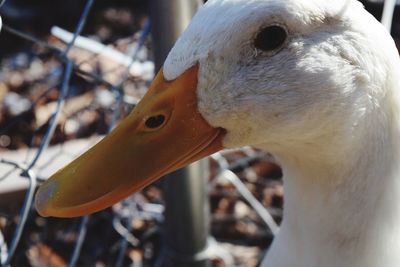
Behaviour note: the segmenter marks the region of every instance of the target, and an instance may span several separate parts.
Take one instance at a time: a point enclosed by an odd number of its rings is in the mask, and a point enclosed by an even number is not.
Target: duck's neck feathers
[[[399,266],[400,262],[400,132],[399,108],[400,103],[398,94],[394,88],[390,89],[378,107],[371,111],[364,123],[356,124],[356,134],[347,145],[345,139],[343,145],[334,144],[335,148],[328,145],[326,149],[317,146],[309,148],[302,147],[301,151],[294,149],[290,152],[276,155],[283,168],[285,197],[284,214],[281,230],[273,244],[262,266],[283,267],[295,266],[302,267],[318,267],[349,266],[354,267]]]

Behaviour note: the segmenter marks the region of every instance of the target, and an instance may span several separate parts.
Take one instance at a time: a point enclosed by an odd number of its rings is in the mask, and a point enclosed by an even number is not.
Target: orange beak
[[[163,77],[162,70],[158,73],[149,90],[142,100],[129,116],[122,121],[108,136],[77,159],[51,176],[39,189],[36,196],[36,209],[43,216],[69,217],[80,216],[98,211],[108,207],[134,193],[166,174],[222,149],[223,129],[210,126],[198,111],[196,94],[198,67],[194,65],[174,81],[166,81]]]

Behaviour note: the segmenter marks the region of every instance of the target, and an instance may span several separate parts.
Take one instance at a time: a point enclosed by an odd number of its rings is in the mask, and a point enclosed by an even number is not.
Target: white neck
[[[284,209],[284,218],[280,231],[263,263],[262,267],[316,267],[320,266],[329,267],[339,266],[364,267],[374,267],[378,266],[393,267],[400,266],[400,145],[399,125],[397,116],[393,115],[391,119],[376,116],[376,126],[373,119],[368,122],[369,126],[358,139],[360,143],[339,153],[337,160],[327,163],[323,157],[319,159],[312,155],[312,151],[305,151],[299,156],[277,155],[282,165],[284,176],[285,202]]]

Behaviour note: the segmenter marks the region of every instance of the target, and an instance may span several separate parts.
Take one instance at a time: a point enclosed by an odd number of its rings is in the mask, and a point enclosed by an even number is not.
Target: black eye
[[[155,115],[157,116],[153,116],[146,119],[145,123],[146,127],[151,128],[149,129],[154,129],[159,127],[163,124],[165,120],[165,116],[163,115]]]
[[[275,50],[283,45],[287,37],[287,33],[285,29],[280,26],[276,25],[272,25],[262,29],[257,35],[254,41],[254,43],[255,47],[261,50],[266,52]]]

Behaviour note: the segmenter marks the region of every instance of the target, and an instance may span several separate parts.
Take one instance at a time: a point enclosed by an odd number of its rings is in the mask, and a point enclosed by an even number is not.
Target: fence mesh
[[[116,45],[124,48],[124,54],[111,46],[105,46],[81,35],[95,0],[86,0],[75,28],[72,33],[56,27],[52,29],[53,37],[45,40],[18,30],[5,22],[2,31],[29,42],[34,49],[27,59],[26,54],[3,59],[0,80],[0,95],[5,84],[11,89],[2,102],[2,119],[0,131],[0,146],[10,148],[20,148],[16,151],[3,151],[0,157],[0,266],[161,266],[165,255],[162,230],[164,206],[159,182],[102,212],[76,219],[46,219],[38,216],[32,206],[35,189],[54,171],[99,140],[99,134],[105,134],[135,106],[151,81],[154,68],[151,57],[150,24],[147,18],[143,19],[140,30],[130,38],[119,40]],[[278,228],[278,224],[282,217],[282,200],[283,194],[280,170],[265,153],[249,148],[217,153],[210,158],[211,166],[208,189],[211,212],[211,233],[210,244],[213,248],[210,254],[215,266],[256,266],[266,247],[265,240],[271,241]],[[29,99],[13,92],[17,88],[36,93]],[[15,68],[19,70],[19,75],[14,73]]]
[[[136,104],[145,91],[152,78],[154,67],[151,60],[149,35],[150,25],[147,19],[143,19],[142,27],[133,37],[122,40],[125,54],[80,35],[95,1],[87,0],[73,32],[69,32],[53,26],[52,31],[57,40],[41,39],[30,33],[18,30],[5,21],[2,31],[30,42],[34,49],[28,59],[25,53],[3,60],[2,78],[9,87],[21,88],[26,82],[25,92],[8,93],[3,102],[6,117],[0,130],[0,142],[3,147],[20,148],[16,151],[4,151],[0,157],[1,175],[0,182],[2,203],[8,203],[0,208],[0,257],[2,266],[90,266],[94,263],[118,266],[161,266],[165,252],[162,231],[164,205],[159,183],[149,187],[105,211],[78,219],[45,219],[38,216],[33,207],[33,198],[36,187],[54,171],[96,142],[99,138],[95,136],[87,139],[70,140],[95,132],[104,134],[111,130],[120,118],[125,116]],[[229,225],[238,240],[252,231],[249,244],[254,246],[260,244],[258,238],[272,236],[266,225],[277,231],[276,223],[258,200],[267,194],[271,199],[280,197],[279,169],[270,166],[265,159],[268,155],[249,149],[219,153],[212,157],[214,174],[210,178],[209,189],[211,208],[213,212],[213,231],[220,240],[235,240],[229,232],[221,230],[221,225]],[[231,252],[229,245],[225,248],[214,239],[210,239],[213,248],[210,257],[214,257],[216,266],[242,265]],[[259,168],[270,168],[259,172],[273,174],[273,181],[265,180],[271,186],[258,187],[259,175],[249,166],[263,162]],[[238,176],[253,177],[246,186]],[[260,247],[253,255],[255,265],[261,253]],[[27,91],[36,91],[34,98],[28,100]],[[248,210],[249,203],[260,216]],[[265,188],[278,191],[263,193]],[[280,218],[280,212],[277,207],[275,217]],[[118,59],[111,64],[109,58]],[[26,137],[17,135],[22,132]]]

